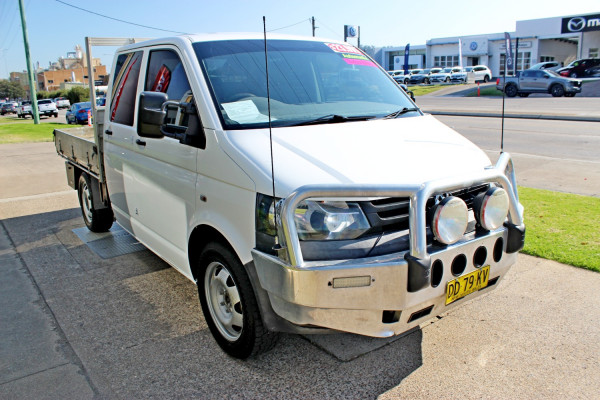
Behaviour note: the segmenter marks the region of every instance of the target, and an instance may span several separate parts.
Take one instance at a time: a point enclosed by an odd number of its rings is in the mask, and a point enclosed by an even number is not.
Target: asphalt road
[[[494,291],[447,314],[404,337],[345,362],[335,356],[337,350],[373,344],[360,338],[334,334],[329,340],[339,348],[318,347],[302,336],[285,335],[275,349],[259,358],[243,362],[231,359],[222,353],[210,335],[199,308],[195,286],[147,250],[108,259],[99,258],[72,231],[83,226],[75,193],[66,186],[63,161],[54,155],[53,144],[0,145],[0,343],[0,398],[145,398],[312,398],[388,399],[483,398],[600,398],[600,313],[600,274],[523,255]],[[529,157],[543,157],[554,162],[540,172],[554,177],[545,183],[547,189],[559,189],[567,183],[562,160],[551,155],[540,155],[536,142],[517,144],[507,137],[507,144]],[[494,131],[464,117],[449,122],[474,140],[493,143]],[[536,135],[538,124],[519,132],[523,136]],[[521,184],[523,166],[516,165]]]
[[[523,186],[567,192],[591,196],[600,197],[600,158],[598,154],[600,147],[600,122],[557,121],[507,118],[504,122],[504,151],[511,153],[517,173],[518,183]],[[499,155],[501,140],[501,131],[502,121],[498,118],[487,118],[444,116],[438,115],[436,118],[455,129],[487,152],[493,162]]]

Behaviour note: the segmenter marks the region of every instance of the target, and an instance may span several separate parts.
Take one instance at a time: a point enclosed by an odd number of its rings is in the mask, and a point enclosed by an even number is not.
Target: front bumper
[[[319,327],[377,337],[386,337],[400,334],[423,322],[452,308],[468,299],[474,298],[492,289],[502,278],[516,259],[518,250],[522,249],[524,238],[524,226],[516,190],[516,181],[510,156],[504,152],[496,166],[477,174],[454,179],[436,181],[417,186],[379,187],[362,186],[357,188],[312,186],[300,188],[285,200],[281,209],[279,258],[256,250],[252,252],[258,283],[267,294],[272,310],[280,317],[300,327]],[[411,205],[409,214],[410,234],[410,250],[382,256],[348,260],[304,262],[292,214],[298,203],[306,198],[365,197],[409,196]],[[425,210],[427,200],[434,194],[491,182],[501,185],[509,193],[510,206],[509,219],[505,226],[490,232],[468,234],[456,244],[444,247],[433,247],[427,244]],[[449,305],[445,304],[447,282],[476,270],[485,265],[490,265],[489,283],[487,287]],[[335,288],[335,280],[343,278],[359,278],[363,283],[358,287]],[[463,271],[454,275],[451,266],[458,258],[467,260]],[[436,278],[432,279],[432,265],[436,266]],[[481,253],[486,255],[482,262]]]

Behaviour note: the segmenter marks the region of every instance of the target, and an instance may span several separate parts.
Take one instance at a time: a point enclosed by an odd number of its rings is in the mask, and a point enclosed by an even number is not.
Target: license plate
[[[486,266],[447,283],[446,300],[445,304],[447,305],[472,293],[486,287],[488,283],[490,266]]]

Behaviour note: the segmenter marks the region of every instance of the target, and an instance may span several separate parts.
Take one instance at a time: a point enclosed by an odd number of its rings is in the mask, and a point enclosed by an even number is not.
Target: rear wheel
[[[485,75],[483,80],[485,84],[486,83],[490,80],[490,77],[487,75]]]
[[[111,207],[105,208],[97,209],[94,203],[91,186],[92,180],[87,173],[81,173],[78,184],[78,196],[83,218],[86,225],[91,232],[105,232],[109,230],[112,225],[114,220],[114,216]]]
[[[262,322],[254,292],[247,274],[243,266],[234,253],[227,247],[218,242],[208,243],[199,258],[197,281],[200,301],[205,318],[213,336],[221,348],[232,357],[243,359],[268,351],[275,345],[279,336],[278,333],[268,331]]]
[[[510,84],[506,86],[505,91],[506,96],[510,97],[514,97],[516,96],[518,92],[517,88],[514,84]]]
[[[553,97],[560,97],[564,95],[564,89],[561,85],[557,84],[556,84],[551,87],[550,92],[551,93]]]

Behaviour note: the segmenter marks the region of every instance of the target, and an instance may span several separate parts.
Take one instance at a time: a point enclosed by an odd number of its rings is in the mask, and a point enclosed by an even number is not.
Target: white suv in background
[[[472,71],[473,79],[476,83],[478,81],[489,82],[492,77],[492,73],[490,69],[486,66],[484,65],[477,65],[473,67]]]

